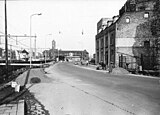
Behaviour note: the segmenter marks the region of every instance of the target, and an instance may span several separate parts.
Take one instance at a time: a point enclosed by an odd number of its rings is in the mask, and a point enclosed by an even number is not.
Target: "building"
[[[14,60],[22,60],[27,61],[29,57],[29,53],[24,49],[25,50],[10,50],[12,49],[8,50],[8,60],[11,60],[9,61]],[[6,53],[4,49],[0,48],[0,59],[5,60]]]
[[[29,57],[29,53],[24,49],[25,50],[15,50],[15,56],[16,58],[14,59],[19,60],[28,61]],[[12,53],[12,55],[13,55],[13,54]]]
[[[56,47],[56,41],[54,40],[52,40],[52,49],[54,50]]]
[[[65,60],[76,61],[85,60],[89,60],[89,54],[86,50],[82,51],[74,50],[58,50],[56,48],[54,52],[55,58],[59,58],[59,60]]]
[[[127,1],[124,5],[119,11],[119,15],[118,16],[114,16],[113,18],[109,20],[109,18],[102,19],[98,22],[97,27],[97,34],[95,39],[96,45],[96,63],[103,61],[106,65],[110,67],[111,65],[115,67],[122,67],[126,69],[137,69],[138,67],[142,67],[142,69],[146,69],[147,70],[155,68],[160,65],[160,64],[157,60],[157,49],[155,46],[155,38],[152,36],[150,28],[150,21],[152,20],[153,10],[155,2],[154,0],[127,0]],[[102,24],[101,26],[98,24]]]
[[[1,47],[0,49],[0,60],[2,57],[3,53],[3,49]]]
[[[107,27],[107,22],[112,19],[108,18],[102,18],[97,24],[97,33],[99,33]]]

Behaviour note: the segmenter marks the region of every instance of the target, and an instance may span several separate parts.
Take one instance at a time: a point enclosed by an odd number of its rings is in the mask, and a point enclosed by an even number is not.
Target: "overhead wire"
[[[16,41],[19,44],[26,47],[23,47],[24,49],[29,48],[29,46],[25,44],[24,44],[24,42],[23,43],[19,41],[23,41],[23,40],[26,40],[26,38],[25,39],[17,40],[18,37],[15,39],[13,37],[8,37],[10,40],[13,40]],[[21,33],[23,32],[18,29],[8,21],[8,24],[10,28],[13,28],[14,30],[19,31]],[[3,20],[4,18],[1,15],[0,18]],[[16,46],[12,44],[9,44],[16,47],[19,47],[19,46]],[[4,35],[4,33],[0,31],[0,33]],[[4,0],[0,0],[0,1],[4,1]],[[14,0],[14,1],[18,1],[18,0]],[[1,42],[1,40],[0,41]],[[12,1],[13,1],[13,0]],[[24,34],[24,33],[23,33]],[[1,39],[1,38],[0,38]],[[2,44],[2,43],[1,43]]]
[[[7,37],[15,41],[24,46],[28,47],[30,47],[20,42],[21,41],[23,40],[18,40],[10,37]],[[23,33],[21,31],[17,30],[18,29],[13,26],[15,25],[12,25],[8,20],[7,24],[8,22],[9,27],[14,29],[15,30],[21,32],[19,33]],[[4,35],[4,33],[0,31],[0,33]],[[1,19],[5,19],[1,16],[0,17]],[[23,39],[24,40],[27,40],[25,39],[27,38]],[[0,1],[1,1],[2,0],[0,0]]]
[[[7,45],[12,46],[19,49],[28,49],[30,48],[25,48],[17,46],[18,45],[9,44]],[[4,44],[6,43],[2,43],[0,44]],[[2,47],[2,49],[3,49],[3,48]]]
[[[24,46],[28,47],[30,47],[16,40],[11,37],[8,37],[11,39],[19,43]]]
[[[14,41],[19,43],[21,45],[26,46],[26,48],[29,48],[29,46],[20,42],[19,41],[12,38],[13,37],[8,37],[9,39],[14,40]],[[11,41],[10,40],[10,42],[11,42]],[[2,43],[1,42],[1,44],[2,44]],[[12,45],[13,45],[13,44],[12,43]]]
[[[29,46],[26,45],[20,42],[17,42],[21,44],[22,45],[15,45],[11,43],[8,43],[9,46],[13,46],[14,48],[23,49],[29,49]],[[15,41],[15,39],[8,37],[9,38]],[[1,42],[0,44],[6,44],[2,42]],[[23,47],[22,48],[22,46],[23,46]],[[24,48],[24,46],[25,46],[25,47]]]

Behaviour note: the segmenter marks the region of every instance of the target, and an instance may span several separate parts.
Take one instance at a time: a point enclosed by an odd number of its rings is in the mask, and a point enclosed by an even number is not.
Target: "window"
[[[114,50],[111,50],[111,55],[114,55]]]
[[[147,7],[143,5],[138,7],[138,11],[144,11],[146,8]]]
[[[111,41],[110,39],[110,45],[114,45],[114,34],[111,34],[111,39],[110,37]]]
[[[109,46],[108,45],[108,36],[106,36],[105,39],[105,47]]]
[[[130,23],[130,18],[128,17],[126,17],[126,23]]]
[[[105,47],[104,46],[104,41],[102,37],[101,42],[101,48]]]
[[[149,12],[145,12],[144,14],[144,18],[149,18]]]
[[[99,47],[99,41],[97,39],[97,45],[96,43],[97,46],[97,50]]]
[[[150,41],[144,41],[144,47],[149,48],[150,46]]]

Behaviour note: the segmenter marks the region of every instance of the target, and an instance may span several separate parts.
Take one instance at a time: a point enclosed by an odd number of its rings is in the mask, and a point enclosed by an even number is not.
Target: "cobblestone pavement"
[[[35,98],[33,94],[28,91],[26,91],[23,97],[26,103],[25,104],[25,111],[26,115],[50,115],[49,112],[50,111],[45,110],[45,107]]]
[[[0,105],[0,115],[24,115],[24,100],[20,100],[16,101],[13,101],[8,104],[4,104]]]

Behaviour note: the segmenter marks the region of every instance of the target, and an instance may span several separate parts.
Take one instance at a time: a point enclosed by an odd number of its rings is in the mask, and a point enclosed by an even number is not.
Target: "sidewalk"
[[[25,115],[26,112],[30,115],[30,113],[34,114],[42,114],[49,115],[46,110],[45,110],[43,106],[34,96],[35,95],[30,94],[29,89],[35,84],[30,82],[33,81],[32,78],[39,78],[40,80],[40,82],[46,83],[51,82],[51,79],[48,78],[44,76],[44,72],[43,70],[38,68],[39,69],[33,69],[25,71],[24,73],[18,76],[15,80],[21,87],[20,90],[20,92],[15,92],[15,89],[11,87],[11,82],[5,84],[1,84],[0,87],[0,115]]]
[[[108,71],[106,70],[101,69],[97,70],[97,65],[93,65],[89,64],[90,65],[77,65],[80,67],[87,68],[85,69],[90,69],[95,71],[108,73]],[[118,74],[129,74],[129,72],[126,72],[128,71],[121,68],[114,68],[110,74],[115,74],[113,75]]]
[[[24,101],[22,100],[18,100],[20,101],[13,101],[8,104],[6,104],[0,105],[0,115],[24,115]]]
[[[24,93],[26,90],[25,88],[20,90],[20,92],[15,92],[15,88],[12,88],[11,86],[11,82],[9,82],[5,84],[1,84],[0,87],[0,115],[24,115],[24,100],[19,98],[24,94]],[[25,73],[29,73],[29,70],[25,72]],[[26,78],[26,74],[24,74],[25,77],[23,78]],[[17,79],[19,77],[18,75]],[[23,77],[23,74],[22,75]]]
[[[18,93],[14,91],[14,89],[10,87],[12,86],[6,86],[5,88],[1,89],[0,90],[0,115],[24,115],[24,100],[17,100],[15,99],[23,93],[23,91]]]
[[[128,72],[126,72],[128,71],[122,68],[115,68],[111,71],[113,72],[109,74],[116,75],[126,75],[138,77],[150,78],[155,79],[160,79],[159,77],[150,76],[137,74],[132,74]],[[80,67],[93,70],[96,71],[107,73],[109,72],[106,70],[96,70],[97,65],[91,65],[89,64],[88,66],[84,65],[77,65]]]

